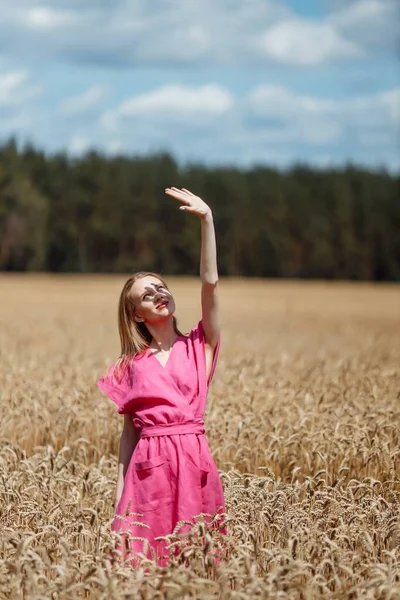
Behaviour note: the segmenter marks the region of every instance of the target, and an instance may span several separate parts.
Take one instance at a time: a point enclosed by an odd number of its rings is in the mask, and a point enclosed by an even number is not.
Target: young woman
[[[157,559],[159,565],[167,564],[167,541],[155,539],[170,534],[179,521],[193,521],[201,513],[212,514],[222,533],[226,533],[223,517],[225,508],[222,484],[205,436],[203,417],[208,389],[215,370],[220,344],[220,326],[217,290],[218,279],[215,235],[211,208],[201,199],[187,190],[172,187],[165,190],[167,194],[181,203],[180,209],[198,216],[201,221],[201,258],[200,265],[202,318],[187,336],[180,333],[175,316],[175,302],[164,280],[157,274],[145,272],[135,273],[125,284],[119,299],[119,331],[121,342],[121,356],[96,383],[117,404],[119,414],[124,414],[124,425],[120,440],[119,467],[116,493],[115,514],[111,529],[121,534],[126,544],[119,548],[125,558],[134,558],[138,552]],[[191,526],[187,523],[179,532],[184,532]],[[124,531],[131,535],[124,538]]]

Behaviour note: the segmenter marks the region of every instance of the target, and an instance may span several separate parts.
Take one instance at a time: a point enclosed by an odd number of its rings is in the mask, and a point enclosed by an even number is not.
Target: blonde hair
[[[125,283],[120,295],[118,307],[118,325],[121,347],[121,353],[115,364],[115,373],[118,379],[122,378],[131,361],[138,355],[145,351],[149,346],[152,340],[152,336],[144,323],[138,322],[134,319],[135,307],[134,303],[130,295],[130,291],[133,284],[139,279],[148,276],[156,277],[167,289],[169,289],[166,283],[158,273],[140,271],[131,276]],[[173,316],[173,321],[174,331],[179,335],[183,335],[178,328],[175,316]]]

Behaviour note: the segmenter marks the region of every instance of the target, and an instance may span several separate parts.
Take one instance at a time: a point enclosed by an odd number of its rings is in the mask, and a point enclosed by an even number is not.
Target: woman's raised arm
[[[202,284],[201,298],[202,310],[202,321],[207,345],[213,348],[217,345],[220,332],[219,304],[217,291],[218,279],[216,243],[213,217],[211,209],[202,199],[184,188],[180,190],[178,188],[172,187],[165,190],[167,194],[181,202],[180,210],[192,213],[198,215],[201,220],[201,243],[200,276]]]

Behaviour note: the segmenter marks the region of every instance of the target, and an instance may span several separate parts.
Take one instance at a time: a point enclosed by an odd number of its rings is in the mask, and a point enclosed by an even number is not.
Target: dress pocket
[[[135,461],[134,466],[136,477],[135,485],[136,489],[135,498],[138,511],[154,511],[164,506],[169,505],[172,501],[171,470],[167,456],[159,455],[143,461]]]

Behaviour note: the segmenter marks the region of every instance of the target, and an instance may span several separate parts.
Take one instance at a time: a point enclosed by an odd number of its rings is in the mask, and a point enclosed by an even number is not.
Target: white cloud
[[[357,15],[366,13],[366,27],[370,27],[372,9],[367,7],[381,4],[376,0],[362,0],[351,8],[337,10],[331,17],[318,20],[300,18],[289,8],[289,4],[271,0],[204,0],[200,3],[185,1],[148,3],[144,0],[128,0],[114,3],[100,2],[71,3],[71,8],[66,8],[53,0],[48,0],[45,6],[29,6],[28,0],[15,0],[12,6],[5,0],[0,0],[0,9],[4,17],[0,35],[15,52],[28,52],[41,56],[57,55],[75,61],[100,64],[147,65],[250,64],[255,61],[305,66],[315,66],[335,61],[364,57],[363,48],[354,32],[354,27],[347,24],[346,17],[348,13],[350,23],[357,23]],[[383,37],[388,24],[388,13],[379,9],[378,37]]]
[[[266,85],[254,89],[248,96],[248,103],[249,109],[255,117],[260,119],[260,127],[262,127],[263,119],[267,119],[267,124],[263,126],[268,130],[268,123],[275,119],[281,123],[280,129],[274,133],[276,141],[280,141],[300,140],[313,145],[324,145],[338,141],[342,134],[342,123],[335,118],[334,110],[335,102],[330,100],[322,100],[309,96],[298,95],[285,87]]]
[[[341,102],[340,107],[349,123],[366,129],[379,128],[386,125],[394,129],[400,127],[400,87],[390,90],[384,91],[377,94],[349,99]]]
[[[138,115],[155,115],[160,114],[168,116],[178,116],[213,115],[218,116],[226,112],[232,105],[233,100],[230,93],[219,86],[210,84],[199,88],[192,88],[185,86],[166,86],[157,90],[131,98],[123,103],[120,107],[119,112],[121,116]]]
[[[396,129],[400,124],[400,87],[372,95],[339,100],[323,99],[295,93],[285,87],[266,85],[255,89],[249,94],[247,99],[250,112],[259,120],[259,127],[268,129],[268,124],[275,119],[281,122],[281,129],[274,135],[277,141],[281,135],[281,141],[291,139],[308,143],[314,145],[325,145],[339,141],[347,133],[351,130],[355,136],[359,137],[372,130],[379,131],[381,135],[385,132],[390,135],[393,142]]]
[[[106,87],[99,85],[90,88],[81,94],[63,100],[59,106],[58,111],[61,115],[68,116],[75,116],[90,111],[101,103],[108,95],[108,91]]]
[[[299,114],[307,114],[311,116],[331,116],[337,118],[356,119],[359,124],[368,125],[371,121],[371,114],[376,113],[388,123],[394,125],[399,124],[400,118],[399,104],[400,100],[400,87],[383,91],[373,95],[348,98],[340,100],[323,99],[305,95],[296,94],[287,88],[279,86],[264,85],[258,87],[251,92],[248,97],[249,104],[257,114],[272,117],[284,117],[290,119],[296,119]]]
[[[47,1],[45,6],[30,6],[29,0],[15,0],[11,7],[7,0],[0,0],[2,19],[0,26],[0,37],[7,47],[17,54],[28,51],[35,56],[58,56],[83,63],[134,65],[143,64],[207,64],[211,65],[251,59],[249,41],[259,32],[277,19],[285,17],[291,12],[277,0],[248,0],[244,3],[240,0],[205,0],[201,2],[181,0],[175,2],[136,0],[129,0],[110,2],[72,2],[65,8],[66,2]]]
[[[331,24],[297,19],[293,19],[275,24],[263,34],[258,45],[268,58],[283,63],[304,66],[313,66],[350,58],[360,58],[363,54],[362,48],[352,42],[347,41],[338,34]]]
[[[19,72],[11,72],[0,75],[0,101],[4,102],[8,102],[12,100],[12,95],[21,85],[27,81],[28,77],[26,73],[21,71]]]
[[[228,113],[234,102],[232,95],[229,91],[215,84],[210,84],[200,87],[193,87],[178,85],[165,86],[149,92],[131,97],[120,104],[116,109],[106,112],[101,119],[101,124],[107,129],[111,130],[117,127],[119,120],[148,118],[167,125],[172,122],[197,125],[201,123],[212,122]]]
[[[387,163],[389,156],[395,163],[396,131],[399,120],[397,105],[400,90],[394,89],[370,95],[345,99],[321,98],[308,94],[300,94],[282,86],[265,85],[256,87],[244,98],[228,96],[229,102],[214,103],[209,100],[215,96],[204,94],[204,90],[216,87],[211,85],[200,88],[186,88],[181,86],[163,87],[127,100],[105,115],[103,119],[114,126],[114,130],[101,129],[104,141],[102,147],[113,152],[113,140],[118,139],[116,150],[123,147],[125,151],[152,152],[162,149],[169,150],[180,159],[220,163],[232,161],[241,165],[264,161],[281,165],[298,159],[314,161],[316,155],[321,165],[325,156],[337,164],[343,160],[360,158],[361,162],[372,164]]]
[[[313,157],[312,162],[315,167],[321,169],[333,168],[335,163],[334,159],[330,155],[326,154],[320,154],[322,155],[317,155]]]
[[[320,100],[310,96],[301,96],[282,86],[266,85],[261,85],[256,88],[249,94],[248,99],[251,106],[256,113],[260,115],[267,115],[270,117],[275,117],[296,118],[300,111],[304,112],[315,113],[328,109],[335,105],[329,100]]]
[[[0,106],[13,108],[15,106],[25,102],[40,94],[41,90],[40,86],[31,82],[30,79],[30,75],[25,71],[11,71],[9,72],[0,73]]]
[[[0,134],[1,138],[17,134],[19,134],[22,136],[26,136],[27,130],[28,132],[33,123],[33,119],[31,115],[24,112],[17,112],[9,116],[7,113],[6,117],[2,117],[0,112]]]
[[[353,3],[349,3],[344,7],[333,13],[331,21],[341,26],[351,27],[358,26],[362,27],[369,26],[373,22],[385,15],[391,7],[391,2],[383,2],[380,0],[359,0]]]
[[[28,27],[40,31],[46,31],[68,27],[69,27],[75,24],[77,20],[77,15],[69,11],[56,10],[49,7],[34,7],[20,13],[19,17],[23,24]]]
[[[365,146],[376,147],[387,147],[393,144],[393,132],[372,132],[367,131],[366,133],[361,132],[360,137],[360,143]],[[400,146],[399,148],[399,157],[400,155]]]
[[[30,130],[34,121],[34,112],[31,101],[41,94],[41,86],[31,81],[31,76],[27,71],[21,70],[16,70],[12,71],[0,71],[0,134],[2,138],[9,135],[17,134],[25,137]]]
[[[391,90],[383,92],[379,95],[379,101],[385,110],[386,109],[392,120],[394,126],[400,126],[400,87]]]
[[[88,137],[78,134],[76,134],[71,137],[67,146],[68,153],[72,155],[77,156],[81,155],[91,147],[91,141]]]
[[[345,35],[357,40],[366,47],[387,47],[392,45],[394,47],[399,43],[400,33],[398,24],[400,16],[400,8],[397,0],[358,0],[354,2],[348,2],[342,7],[336,8],[329,17],[329,23],[339,31]]]
[[[106,150],[112,154],[118,154],[124,152],[124,144],[119,140],[114,140],[106,144]]]

